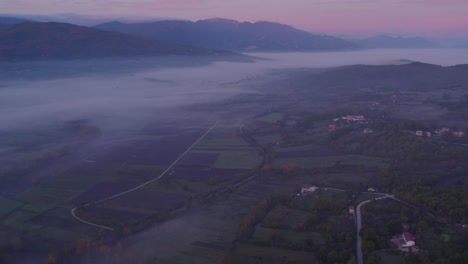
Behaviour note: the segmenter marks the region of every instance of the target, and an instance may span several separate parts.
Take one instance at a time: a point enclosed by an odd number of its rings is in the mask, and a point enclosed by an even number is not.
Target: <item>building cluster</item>
[[[465,135],[466,134],[462,131],[453,131],[449,128],[439,128],[434,131],[434,135],[439,136],[450,133],[453,135],[457,137],[464,137]],[[433,134],[429,131],[416,130],[415,133],[417,136],[421,136],[431,137]]]
[[[392,240],[393,243],[397,246],[398,246],[398,249],[406,255],[415,254],[419,253],[419,249],[415,242],[415,240],[414,235],[407,231],[404,231],[401,235],[395,236]]]
[[[349,122],[362,122],[366,121],[366,118],[364,116],[360,115],[348,115],[346,116],[342,116],[341,119]]]
[[[347,116],[343,116],[336,118],[333,119],[333,124],[328,125],[328,132],[333,132],[342,127],[346,127],[353,123],[363,124],[366,123],[366,118],[362,115],[345,115]],[[370,129],[367,130],[370,133],[374,132]]]

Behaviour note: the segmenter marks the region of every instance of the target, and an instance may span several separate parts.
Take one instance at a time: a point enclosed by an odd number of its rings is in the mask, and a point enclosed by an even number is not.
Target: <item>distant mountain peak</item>
[[[200,20],[197,22],[211,22],[216,23],[233,24],[240,24],[240,22],[236,20],[223,18],[212,18],[210,19]]]

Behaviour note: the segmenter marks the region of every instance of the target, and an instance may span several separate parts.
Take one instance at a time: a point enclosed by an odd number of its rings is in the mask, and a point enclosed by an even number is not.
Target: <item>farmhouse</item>
[[[364,121],[366,120],[364,116],[360,115],[349,115],[345,116],[340,117],[344,120],[348,121],[352,121],[356,122],[359,121]]]
[[[308,184],[303,184],[301,188],[301,195],[304,196],[310,195],[311,193],[315,192],[318,188],[318,187]]]
[[[392,239],[392,242],[398,246],[398,249],[406,255],[418,253],[419,249],[416,245],[414,235],[407,231],[404,231],[401,235],[397,236]]]
[[[465,133],[462,131],[456,131],[458,132],[453,132],[453,135],[457,137],[461,137],[465,136]]]
[[[368,190],[368,192],[377,192],[377,189],[373,188],[374,187],[369,187]]]

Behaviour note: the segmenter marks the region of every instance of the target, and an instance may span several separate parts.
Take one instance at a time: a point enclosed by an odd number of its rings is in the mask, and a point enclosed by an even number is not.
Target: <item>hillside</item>
[[[347,40],[363,48],[434,48],[438,46],[436,44],[426,39],[419,37],[398,37],[383,35],[380,35],[372,37],[363,39],[349,39]]]
[[[32,22],[32,21],[25,19],[13,17],[8,17],[0,16],[0,25],[11,25],[26,22]]]
[[[338,38],[322,35],[315,35],[292,27],[287,25],[263,21],[254,23],[223,19],[210,19],[193,22],[187,21],[163,21],[147,23],[127,24],[116,22],[112,22],[96,26],[97,28],[149,37],[163,41],[174,43],[237,51],[322,51],[355,49],[355,45]]]
[[[385,65],[379,66],[359,65],[343,67],[328,70],[320,74],[311,74],[307,70],[299,74],[298,83],[298,87],[310,89],[306,84],[314,83],[318,87],[327,88],[325,92],[354,92],[356,87],[363,88],[375,88],[396,91],[400,90],[417,91],[422,91],[426,92],[434,89],[463,87],[464,84],[468,83],[468,65],[460,65],[447,67],[417,62],[401,65]]]
[[[221,51],[201,48],[164,43],[153,39],[91,28],[62,23],[21,23],[6,27],[0,28],[0,58],[19,59],[56,58],[66,58],[128,56],[161,55],[225,55],[233,53]]]

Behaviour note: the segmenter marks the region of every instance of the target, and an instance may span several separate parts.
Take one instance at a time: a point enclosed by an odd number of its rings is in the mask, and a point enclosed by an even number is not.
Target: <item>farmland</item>
[[[158,176],[199,137],[203,134],[206,127],[200,127],[153,129],[147,126],[139,134],[122,139],[118,143],[87,156],[83,161],[56,175],[40,180],[34,186],[16,193],[12,198],[0,197],[0,218],[7,245],[13,242],[21,232],[23,239],[29,240],[38,234],[47,238],[50,243],[72,248],[76,239],[93,239],[97,234],[97,229],[77,222],[70,216],[70,211],[73,206],[79,206],[78,215],[90,221],[120,228],[124,226],[141,229],[131,224],[152,217],[158,219],[181,207],[185,206],[195,197],[201,197],[227,184],[238,181],[249,175],[259,164],[261,160],[255,149],[238,136],[238,128],[216,128],[188,152],[180,160],[167,174],[168,179],[152,183],[134,192],[97,204],[81,208],[83,204],[93,203],[129,189]],[[170,133],[164,136],[159,132]]]
[[[304,72],[300,70],[266,89],[256,87],[248,93],[219,102],[195,104],[180,110],[186,116],[174,118],[167,112],[168,119],[154,120],[149,116],[141,126],[107,130],[88,120],[76,120],[40,129],[36,132],[0,133],[0,171],[2,175],[0,189],[0,256],[13,263],[26,252],[35,252],[42,261],[51,255],[63,262],[106,262],[207,263],[354,263],[356,253],[354,216],[349,212],[360,202],[383,196],[366,191],[372,186],[399,198],[437,216],[438,222],[393,201],[379,201],[362,207],[364,226],[363,233],[365,258],[370,262],[380,259],[385,262],[412,260],[388,250],[388,236],[400,230],[401,223],[409,223],[423,249],[432,260],[461,258],[459,245],[464,233],[454,231],[466,218],[464,174],[468,150],[460,145],[465,139],[446,136],[429,140],[407,132],[419,129],[432,129],[439,126],[418,118],[423,111],[431,111],[430,118],[446,113],[426,100],[441,97],[436,91],[411,93],[400,89],[397,103],[389,99],[396,92],[384,85],[374,89],[372,85],[347,88],[348,83],[331,85],[324,75],[302,90]],[[317,190],[307,196],[298,195],[304,184],[319,186]],[[348,115],[365,116],[365,121],[351,121],[341,118]],[[287,83],[292,89],[283,89]],[[401,120],[406,114],[410,120]]]

